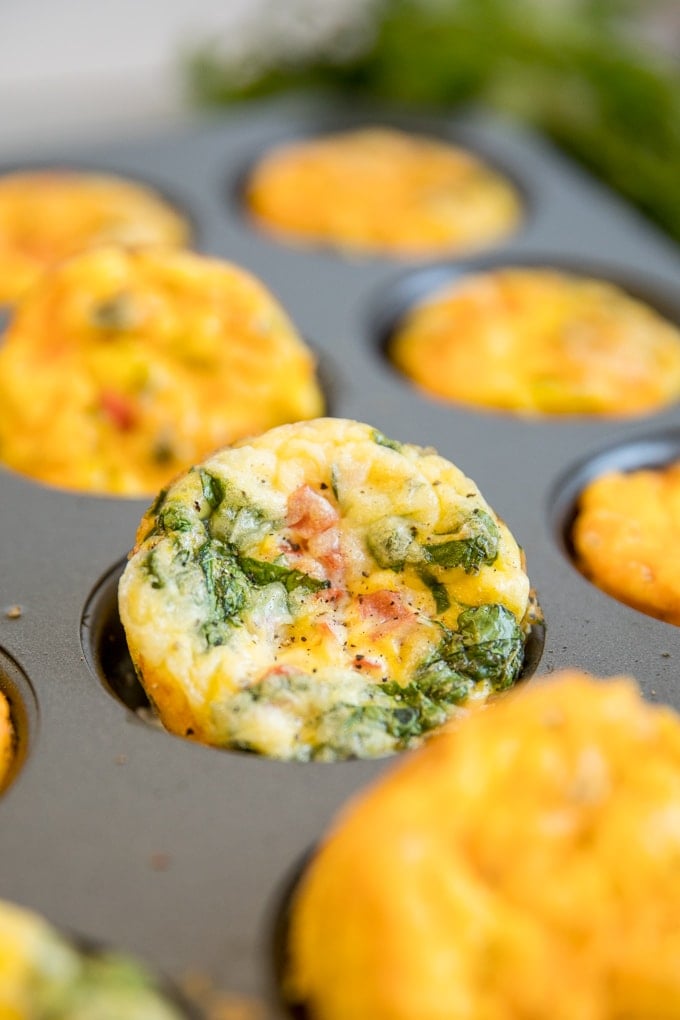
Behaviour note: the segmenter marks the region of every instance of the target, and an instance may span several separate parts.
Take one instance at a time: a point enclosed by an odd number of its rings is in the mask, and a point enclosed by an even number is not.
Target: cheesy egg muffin
[[[467,703],[510,686],[522,670],[525,639],[532,611],[528,580],[516,542],[467,477],[432,450],[394,442],[366,424],[338,419],[322,419],[281,427],[217,453],[163,490],[142,521],[135,549],[120,581],[119,604],[131,657],[149,697],[169,731],[217,746],[245,749],[280,759],[324,760],[385,755],[412,745]]]
[[[349,252],[402,257],[428,257],[493,244],[516,229],[521,215],[521,203],[515,187],[471,153],[444,142],[387,128],[367,128],[281,145],[264,156],[251,173],[246,190],[246,202],[253,216],[266,228],[290,240],[327,245]]]
[[[3,1020],[181,1020],[186,1014],[168,1000],[142,965],[126,955],[111,952],[83,953],[53,928],[40,915],[0,900],[0,1015]]]
[[[638,470],[627,473],[614,471],[595,479],[581,493],[572,532],[572,541],[578,568],[597,586],[620,601],[642,612],[680,627],[680,462],[663,467]]]
[[[214,448],[282,423],[317,416],[324,408],[312,355],[277,302],[257,279],[234,265],[186,252],[100,247],[74,257],[49,270],[15,311],[0,352],[0,461],[19,472],[53,485],[82,491],[131,495],[152,494],[177,472],[202,459]]]
[[[475,711],[434,738],[346,809],[305,870],[292,903],[288,929],[285,989],[290,1002],[304,1003],[307,1020],[670,1020],[680,1017],[680,719],[672,710],[644,704],[630,678],[601,681],[573,672],[513,691],[487,711]]]
[[[475,274],[459,280],[412,309],[399,324],[390,342],[388,353],[394,364],[428,394],[467,405],[539,415],[589,414],[626,416],[648,413],[677,400],[680,395],[680,330],[649,308],[610,283],[551,270],[508,268]]]
[[[111,176],[63,171],[34,171],[0,175],[0,303],[14,302],[35,282],[48,265],[93,245],[103,244],[183,246],[189,239],[189,226],[185,219],[153,190],[138,183]]]
[[[10,767],[12,763],[14,751],[14,734],[11,717],[10,707],[7,699],[0,690],[0,791],[2,791],[4,784],[7,779]]]

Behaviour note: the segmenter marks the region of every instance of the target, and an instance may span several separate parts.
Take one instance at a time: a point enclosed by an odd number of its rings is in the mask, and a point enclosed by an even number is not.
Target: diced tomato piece
[[[416,620],[416,614],[398,592],[382,589],[359,597],[360,614],[362,618],[374,624],[376,632],[388,632]]]
[[[338,522],[339,516],[335,507],[326,499],[307,485],[303,485],[293,492],[288,500],[288,513],[287,524],[297,533],[304,537],[309,537],[324,531],[331,527]]]
[[[133,427],[136,417],[135,409],[130,399],[112,390],[104,390],[101,395],[100,402],[103,410],[117,428],[123,431],[127,431]]]

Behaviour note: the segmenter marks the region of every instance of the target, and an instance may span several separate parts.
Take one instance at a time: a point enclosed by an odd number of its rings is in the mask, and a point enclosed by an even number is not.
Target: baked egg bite
[[[642,612],[680,627],[680,461],[663,467],[642,469],[624,473],[617,471],[609,472],[589,483],[581,493],[571,535],[576,564],[583,574],[598,587],[620,601]]]
[[[184,246],[190,239],[189,224],[171,205],[152,189],[139,183],[112,176],[66,171],[49,170],[13,173],[0,176],[0,303],[13,303],[34,283],[49,265],[84,249],[99,244]]]
[[[680,330],[644,304],[611,283],[551,270],[506,268],[478,273],[459,280],[414,307],[398,325],[388,345],[388,355],[395,365],[427,394],[466,405],[537,415],[587,414],[591,415],[632,416],[652,412],[677,400],[680,393]]]
[[[309,1020],[606,1020],[669,1020],[680,1016],[680,824],[680,719],[671,709],[644,704],[630,678],[599,681],[578,673],[564,673],[545,683],[523,685],[486,711],[475,711],[445,729],[347,807],[305,869],[292,900],[288,924],[284,990],[294,1015]]]
[[[386,755],[415,744],[467,704],[510,686],[521,672],[533,605],[519,547],[468,477],[434,451],[392,441],[367,424],[329,418],[283,426],[218,452],[163,490],[140,524],[136,545],[119,584],[119,607],[131,656],[146,691],[168,730],[216,746],[252,751],[278,759],[325,760]]]
[[[186,1014],[168,1000],[141,964],[126,955],[105,951],[90,953],[82,952],[38,914],[4,901],[0,901],[0,1017],[4,1020],[183,1020]]]
[[[235,265],[186,252],[103,247],[79,254],[51,269],[17,308],[0,351],[0,461],[22,474],[67,489],[134,496],[155,493],[169,478],[224,444],[279,424],[318,415],[324,409],[313,358],[277,302],[257,279]]]
[[[248,180],[245,198],[250,212],[262,226],[285,239],[337,248],[350,253],[416,258],[467,250],[493,244],[515,230],[521,217],[521,203],[514,185],[471,153],[445,142],[384,127],[370,127],[289,143],[274,148],[257,163]]]
[[[14,754],[15,737],[8,700],[0,690],[0,793],[8,777]]]

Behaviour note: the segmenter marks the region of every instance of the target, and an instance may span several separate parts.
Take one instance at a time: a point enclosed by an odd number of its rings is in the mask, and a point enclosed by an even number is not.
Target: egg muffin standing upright
[[[467,703],[510,686],[521,672],[531,612],[529,585],[518,546],[469,478],[434,451],[392,441],[368,425],[334,418],[283,426],[219,452],[164,489],[142,521],[135,550],[120,581],[120,611],[133,661],[150,697],[170,731],[212,744],[298,760],[380,756],[412,745]]]
[[[312,356],[277,302],[259,281],[235,265],[185,252],[103,247],[73,257],[47,272],[16,310],[0,352],[0,461],[19,472],[54,485],[82,491],[131,495],[152,494],[175,473],[206,456],[212,449],[278,424],[316,416],[324,406]]]

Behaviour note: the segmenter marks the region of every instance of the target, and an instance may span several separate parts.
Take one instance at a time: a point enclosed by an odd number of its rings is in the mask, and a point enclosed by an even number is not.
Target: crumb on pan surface
[[[476,274],[460,279],[412,308],[398,326],[389,344],[389,356],[396,366],[428,394],[463,404],[539,415],[582,414],[621,416],[644,414],[677,400],[680,395],[680,331],[651,308],[609,282],[552,270],[505,268]]]
[[[117,247],[103,247],[80,254],[50,270],[18,306],[0,350],[0,461],[17,471],[53,485],[82,491],[134,495],[152,494],[177,473],[226,443],[281,423],[319,415],[324,403],[316,378],[314,358],[278,303],[258,280],[235,265],[186,252],[156,249],[130,251]]]
[[[172,206],[150,187],[115,176],[69,171],[46,170],[10,173],[0,176],[0,303],[14,302],[33,284],[48,265],[94,245],[103,244],[184,246],[189,240],[190,230],[187,222]]]
[[[0,900],[0,1017],[4,1020],[182,1020],[185,1014],[162,994],[152,977],[141,964],[128,955],[107,951],[84,953],[36,913]]]
[[[11,719],[10,708],[8,700],[0,690],[0,791],[2,791],[3,785],[7,777],[13,758],[15,737]]]
[[[164,490],[141,522],[136,547],[119,584],[119,606],[130,653],[142,683],[168,730],[214,745],[250,750],[276,758],[298,760],[380,756],[411,746],[467,703],[511,685],[521,671],[533,606],[521,553],[513,537],[484,500],[475,484],[434,451],[389,440],[368,424],[329,418],[284,426],[217,453]]]
[[[680,627],[680,461],[662,467],[623,472],[609,472],[589,483],[580,495],[572,536],[576,565],[593,583],[615,598],[642,612]]]
[[[286,237],[309,243],[322,243],[352,252],[414,257],[468,250],[493,243],[515,230],[521,215],[520,197],[512,184],[471,153],[442,141],[383,127],[373,127],[288,143],[273,149],[254,168],[247,184],[246,202],[260,224]]]
[[[309,1020],[601,1020],[669,1020],[680,1016],[680,722],[673,710],[646,705],[629,678],[601,681],[573,672],[515,690],[494,705],[451,725],[346,808],[306,869],[292,903],[288,945],[288,998],[306,1004]]]

